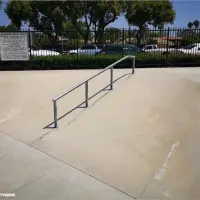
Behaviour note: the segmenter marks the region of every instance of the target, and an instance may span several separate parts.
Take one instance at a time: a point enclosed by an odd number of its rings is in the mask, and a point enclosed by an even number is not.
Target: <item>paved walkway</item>
[[[51,99],[95,72],[96,71],[85,71],[4,72],[0,73],[0,90],[2,94],[0,101],[1,108],[0,121],[0,193],[10,193],[15,192],[17,200],[46,199],[68,200],[89,199],[126,199],[156,199],[195,200],[200,199],[200,149],[199,145],[200,137],[200,69],[196,68],[184,69],[137,69],[135,75],[127,75],[115,83],[113,91],[104,91],[90,101],[88,109],[80,108],[61,120],[58,129],[42,129],[52,121],[52,104]],[[59,115],[65,114],[74,105],[84,99],[84,90],[81,88],[70,96],[63,99],[58,105]],[[89,85],[90,95],[109,83],[109,74],[104,74]],[[125,74],[131,70],[115,70],[115,78]]]

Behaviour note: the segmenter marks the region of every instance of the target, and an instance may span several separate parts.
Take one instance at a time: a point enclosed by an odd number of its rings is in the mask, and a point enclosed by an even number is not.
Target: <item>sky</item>
[[[200,1],[196,0],[197,1],[191,0],[187,0],[189,1],[183,0],[173,0],[174,10],[175,8],[176,13],[176,17],[175,21],[173,25],[169,25],[166,27],[178,27],[176,28],[182,27],[186,27],[189,21],[199,20],[200,22]],[[124,17],[122,16],[120,16],[114,23],[110,24],[110,26],[120,28],[128,28],[128,25]],[[0,11],[0,26],[4,25],[8,25],[10,22],[10,21],[4,12],[2,8]],[[3,0],[3,6],[5,6],[6,2],[6,0]],[[25,25],[24,29],[28,28]]]

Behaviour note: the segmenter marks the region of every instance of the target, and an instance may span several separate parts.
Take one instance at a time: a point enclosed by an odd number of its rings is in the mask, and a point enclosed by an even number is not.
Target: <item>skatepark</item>
[[[154,69],[135,69],[135,73],[131,75],[131,69],[114,69],[114,79],[113,90],[105,89],[89,101],[88,108],[81,106],[69,113],[70,109],[84,101],[85,96],[84,87],[79,88],[63,98],[58,103],[58,116],[65,116],[58,120],[58,128],[52,128],[53,118],[53,108],[52,99],[101,70],[42,71],[5,71],[0,73],[0,178],[0,193],[15,193],[15,197],[11,197],[6,199],[25,200],[70,200],[129,200],[133,199],[144,200],[170,199],[177,200],[200,200],[200,68],[156,68]],[[109,70],[89,82],[89,97],[109,84]]]

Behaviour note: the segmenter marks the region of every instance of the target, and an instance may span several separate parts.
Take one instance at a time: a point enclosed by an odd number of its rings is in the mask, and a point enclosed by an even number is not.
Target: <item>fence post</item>
[[[54,116],[54,128],[57,128],[57,107],[56,102],[57,101],[53,100],[53,104]]]
[[[31,61],[31,55],[32,57],[31,52],[31,42],[32,44],[31,40],[31,36],[30,29],[28,29],[28,39],[29,53],[30,59]]]
[[[123,27],[122,32],[122,44],[124,49],[124,34],[125,36],[124,31],[125,31]],[[124,56],[124,50],[123,52],[123,58]]]
[[[77,31],[77,49],[76,47],[77,51],[77,61],[79,59],[78,54],[79,42],[79,35]],[[73,33],[73,32],[72,31],[72,33]]]
[[[114,89],[113,88],[113,67],[111,67],[110,81],[110,90]]]
[[[62,48],[62,54],[63,52],[63,31],[61,36]]]
[[[88,105],[88,81],[86,81],[85,84],[85,100],[86,104],[85,104],[87,109]]]
[[[167,49],[166,58],[166,62],[168,60],[168,56],[169,46],[169,42],[170,30],[168,26],[167,33]]]
[[[132,74],[134,74],[135,66],[135,57],[134,55],[132,62]]]

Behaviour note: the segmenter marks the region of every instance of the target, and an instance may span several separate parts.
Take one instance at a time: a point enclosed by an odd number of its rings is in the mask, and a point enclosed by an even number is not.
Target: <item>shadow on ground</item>
[[[86,101],[84,101],[82,102],[78,105],[74,107],[69,111],[58,118],[57,121],[58,122],[65,117],[74,111],[78,109],[82,109],[87,108],[86,105]],[[106,91],[108,92],[97,100],[98,101],[104,97],[111,91],[113,91],[109,88],[110,86],[110,84],[106,86],[102,89],[96,93],[94,94],[90,97],[89,96],[88,100],[94,99],[93,98],[102,92]],[[56,128],[55,125],[54,121],[44,127],[43,129],[54,129]],[[114,80],[113,83],[117,82],[118,81],[124,77],[130,75],[131,75],[131,73],[127,73],[123,75]]]

